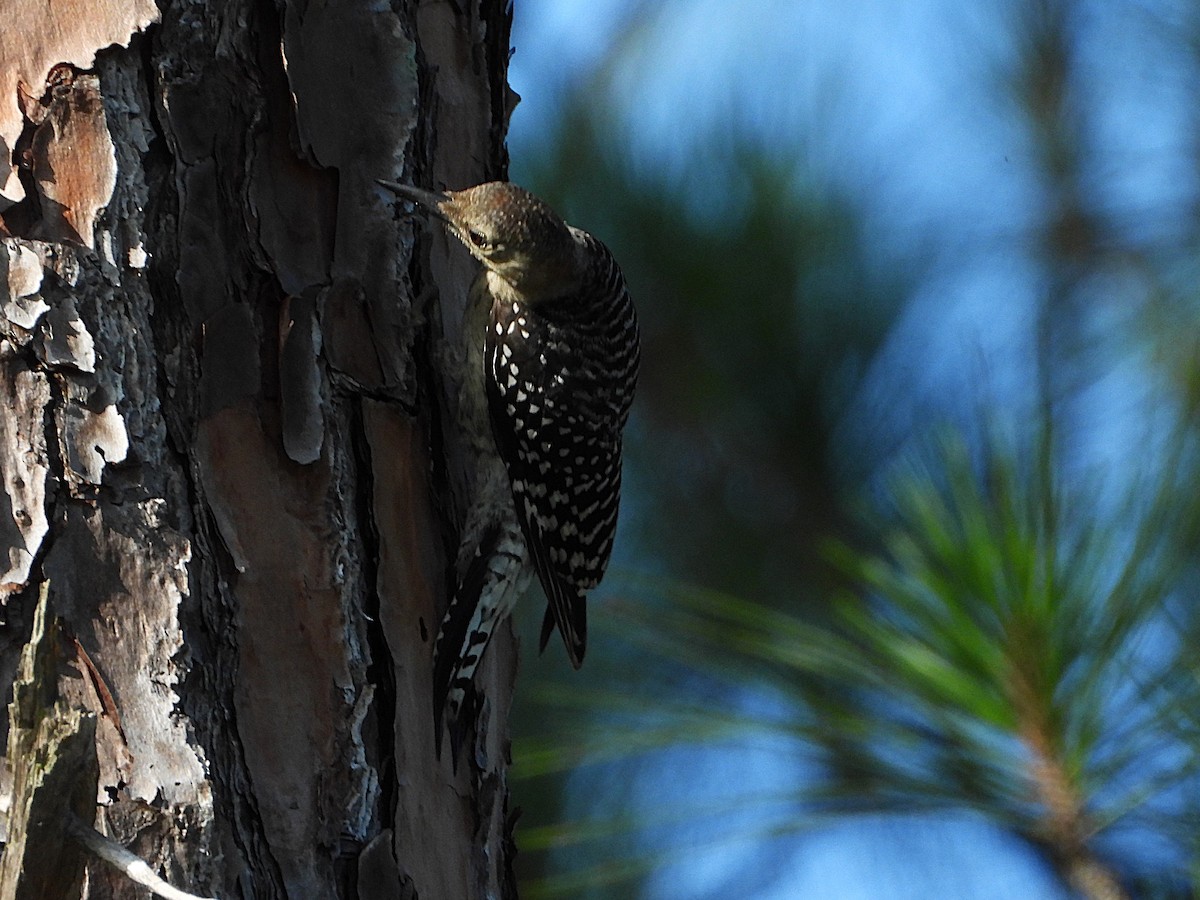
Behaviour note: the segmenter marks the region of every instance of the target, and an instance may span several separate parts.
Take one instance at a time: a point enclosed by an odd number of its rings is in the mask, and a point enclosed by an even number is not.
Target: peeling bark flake
[[[0,545],[7,560],[7,569],[0,578],[0,594],[8,594],[21,589],[29,582],[32,563],[49,528],[45,508],[47,479],[49,468],[45,438],[44,418],[50,399],[50,387],[45,375],[26,369],[16,358],[7,358],[0,367],[0,393],[4,401],[0,409],[0,456],[7,461],[1,472],[4,494],[0,499]]]
[[[65,424],[63,439],[65,455],[70,473],[79,482],[95,485],[102,484],[103,470],[107,464],[123,462],[130,446],[124,421],[114,405],[109,405],[97,414],[75,404],[66,407]]]
[[[9,323],[27,331],[32,330],[42,316],[50,307],[38,293],[42,285],[43,265],[40,255],[31,248],[15,240],[5,239],[0,241],[0,297],[2,301],[0,312]]]
[[[116,152],[109,131],[97,75],[80,72],[61,64],[52,71],[50,84],[42,100],[27,100],[25,112],[29,124],[17,146],[20,163],[30,170],[37,192],[37,205],[28,207],[16,222],[4,223],[27,238],[71,242],[94,248],[93,231],[98,214],[109,203],[116,185]]]
[[[296,462],[306,464],[316,461],[320,456],[324,435],[321,394],[321,374],[318,368],[318,356],[321,350],[321,336],[313,290],[308,290],[303,296],[290,298],[283,308],[281,318],[280,384],[284,447],[289,457]]]
[[[77,312],[72,298],[68,296],[48,312],[42,324],[41,355],[47,365],[56,368],[68,367],[84,373],[94,373],[96,360],[94,339]]]
[[[0,209],[23,199],[25,194],[10,159],[24,126],[24,117],[18,101],[20,85],[43,85],[53,67],[64,62],[84,70],[92,67],[97,51],[115,44],[127,46],[132,35],[160,19],[154,0],[4,0],[4,52],[0,67]]]

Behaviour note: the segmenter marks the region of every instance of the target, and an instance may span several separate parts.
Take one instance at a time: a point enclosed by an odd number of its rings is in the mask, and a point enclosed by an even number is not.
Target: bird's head
[[[489,182],[459,191],[432,192],[393,182],[379,181],[380,184],[439,220],[488,269],[506,282],[530,303],[571,294],[580,280],[581,247],[572,229],[546,204],[530,192],[507,182]]]

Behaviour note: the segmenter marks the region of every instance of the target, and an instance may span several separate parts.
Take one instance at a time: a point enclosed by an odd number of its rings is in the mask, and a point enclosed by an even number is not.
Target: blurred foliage
[[[930,246],[927,261],[898,260],[878,238],[880,209],[804,166],[805,146],[764,148],[738,131],[713,136],[709,157],[679,162],[674,173],[652,173],[625,158],[616,112],[597,102],[619,61],[608,59],[539,136],[539,156],[519,160],[515,174],[578,225],[604,239],[620,259],[643,318],[645,368],[629,436],[619,552],[640,575],[611,571],[595,615],[587,671],[576,675],[551,653],[517,691],[514,770],[522,818],[518,862],[525,897],[685,896],[653,880],[685,863],[711,873],[709,896],[765,895],[811,829],[885,813],[907,823],[965,812],[1017,836],[1083,897],[1186,898],[1200,893],[1200,625],[1195,560],[1200,499],[1195,426],[1200,405],[1200,140],[1200,18],[1188,4],[1164,0],[1122,6],[1129,27],[1104,32],[1111,11],[1075,0],[1026,0],[993,6],[1006,33],[981,38],[962,97],[1005,121],[1004,176],[1021,169],[1021,188],[997,201],[997,222],[944,223],[909,244]],[[916,401],[906,454],[877,446],[882,410],[863,408],[864,383],[897,382],[899,396],[930,353],[915,344],[948,329],[955,296],[928,305],[910,357],[883,354],[920,293],[940,284],[959,256],[1011,273],[1012,292],[1034,312],[1027,378],[1037,415],[1019,418],[986,408],[974,424],[961,417]],[[1114,36],[1165,66],[1189,99],[1172,136],[1191,151],[1192,172],[1158,173],[1104,105],[1130,64]],[[1179,183],[1170,208],[1130,206],[1131,182],[1170,179]],[[1101,445],[1121,427],[1142,429],[1120,457]],[[979,397],[964,364],[951,391]],[[613,42],[619,54],[648,38],[640,34]],[[826,120],[806,124],[810,132],[848,126]],[[958,426],[922,441],[942,418]]]
[[[810,828],[836,814],[971,809],[1041,847],[1066,880],[1089,897],[1116,896],[1116,872],[1160,896],[1188,896],[1189,867],[1200,864],[1194,830],[1200,793],[1194,645],[1181,638],[1200,621],[1188,604],[1173,603],[1194,543],[1200,504],[1176,499],[1197,468],[1182,452],[1158,490],[1138,492],[1111,525],[1098,524],[1088,490],[1067,491],[1053,471],[1048,441],[1023,457],[1000,443],[979,461],[951,434],[889,478],[890,512],[877,526],[884,547],[878,552],[831,544],[829,555],[870,601],[864,608],[855,592],[842,596],[832,622],[816,622],[757,602],[659,579],[629,582],[636,601],[610,602],[598,624],[609,642],[606,665],[594,681],[604,687],[547,684],[538,693],[539,707],[559,728],[518,742],[514,765],[525,777],[625,762],[695,744],[751,745],[760,740],[816,773],[801,785],[732,803],[735,814],[757,806],[752,832],[722,824],[724,841]],[[660,866],[676,841],[645,836],[668,821],[719,820],[731,810],[694,805],[681,795],[654,817],[599,817],[526,835],[525,850],[574,847],[577,869],[530,886],[527,896],[567,896]],[[770,685],[770,703],[746,706],[746,692]],[[1146,860],[1138,847],[1148,834],[1167,848]],[[1179,630],[1161,628],[1165,609],[1177,611]]]

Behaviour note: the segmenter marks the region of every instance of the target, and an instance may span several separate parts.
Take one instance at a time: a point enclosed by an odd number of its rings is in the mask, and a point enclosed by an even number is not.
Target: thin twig
[[[168,900],[215,900],[215,898],[204,898],[173,887],[157,875],[145,861],[118,843],[89,826],[72,813],[67,813],[66,832],[89,851],[122,872],[133,881],[146,887],[155,894]]]

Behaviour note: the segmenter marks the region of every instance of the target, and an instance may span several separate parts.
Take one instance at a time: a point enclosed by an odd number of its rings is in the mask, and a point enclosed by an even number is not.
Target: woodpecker
[[[479,538],[435,641],[434,714],[439,748],[443,707],[447,714],[455,759],[462,736],[457,723],[477,665],[497,623],[508,613],[532,568],[548,599],[539,642],[542,651],[556,626],[574,668],[582,666],[587,641],[586,594],[602,580],[611,554],[618,513],[621,478],[622,434],[634,395],[641,355],[636,313],[620,269],[608,248],[590,234],[571,226],[532,193],[507,182],[489,182],[459,191],[433,192],[382,180],[381,184],[439,222],[482,264],[470,292],[477,332],[468,335],[480,368],[467,373],[467,391],[479,391],[512,501],[474,528]]]

